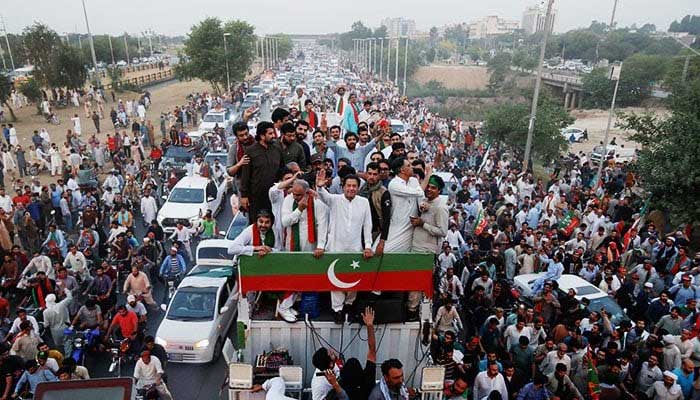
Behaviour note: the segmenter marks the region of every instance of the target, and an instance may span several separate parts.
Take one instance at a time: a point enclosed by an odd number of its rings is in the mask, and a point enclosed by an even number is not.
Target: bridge
[[[583,82],[581,77],[577,75],[568,75],[560,73],[548,72],[543,72],[542,77],[542,83],[552,87],[560,89],[564,98],[564,105],[565,109],[573,109],[581,107],[584,93],[583,88]]]

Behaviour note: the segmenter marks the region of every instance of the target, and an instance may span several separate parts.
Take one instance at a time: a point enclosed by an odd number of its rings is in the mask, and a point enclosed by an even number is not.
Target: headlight
[[[194,343],[194,348],[200,349],[207,348],[209,345],[209,341],[208,339],[204,339]]]
[[[167,341],[159,337],[156,337],[155,339],[155,343],[160,345],[164,347],[167,347]]]

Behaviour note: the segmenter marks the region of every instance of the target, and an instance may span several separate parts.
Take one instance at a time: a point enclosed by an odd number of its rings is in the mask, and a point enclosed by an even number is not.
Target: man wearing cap
[[[696,287],[691,284],[692,280],[690,274],[684,274],[681,278],[681,283],[677,284],[673,286],[669,289],[669,293],[674,296],[674,303],[678,305],[685,305],[688,299],[695,299],[700,297],[700,290]]]
[[[681,387],[676,383],[677,377],[675,374],[669,371],[665,371],[663,374],[663,380],[654,382],[654,384],[646,392],[647,397],[652,400],[680,400],[684,398]]]
[[[147,318],[147,312],[146,308],[142,303],[138,301],[134,295],[127,295],[127,301],[125,305],[128,311],[134,312],[137,316],[140,324],[145,325]]]

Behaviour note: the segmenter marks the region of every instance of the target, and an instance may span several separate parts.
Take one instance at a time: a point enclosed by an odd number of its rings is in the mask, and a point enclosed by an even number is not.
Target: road
[[[219,389],[224,382],[227,367],[222,356],[217,362],[204,365],[196,364],[168,364],[166,372],[168,376],[168,386],[175,400],[206,400],[219,399]],[[96,360],[88,360],[87,365],[92,377],[114,377],[118,374],[108,372],[110,361],[109,356],[106,355]],[[155,335],[160,322],[164,316],[164,312],[159,309],[148,309],[147,335]],[[232,214],[227,197],[225,209],[217,216],[217,229],[226,230],[232,218]],[[156,300],[164,298],[164,284],[157,282],[154,288],[154,296]],[[144,238],[145,232],[141,218],[136,217],[136,238]],[[264,103],[261,108],[260,116],[261,120],[269,120],[270,116],[269,103]],[[133,376],[133,364],[122,369],[121,376]],[[228,336],[233,337],[236,325],[234,322]],[[125,303],[125,297],[120,294],[119,303]],[[227,396],[226,390],[222,396]],[[193,251],[197,247],[193,246]]]

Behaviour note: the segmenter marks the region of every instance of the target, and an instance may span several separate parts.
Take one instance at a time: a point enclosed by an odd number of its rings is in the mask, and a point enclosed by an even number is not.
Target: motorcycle
[[[88,329],[81,331],[76,331],[73,327],[69,327],[64,330],[65,339],[64,340],[64,353],[72,358],[78,365],[84,365],[87,352],[95,349],[99,343],[100,332],[99,328],[92,329]]]
[[[122,365],[135,361],[138,356],[134,356],[130,354],[131,350],[131,340],[128,338],[117,340],[113,338],[110,338],[109,345],[109,350],[111,354],[111,362],[108,370],[111,374],[117,371],[117,376],[120,377]]]

